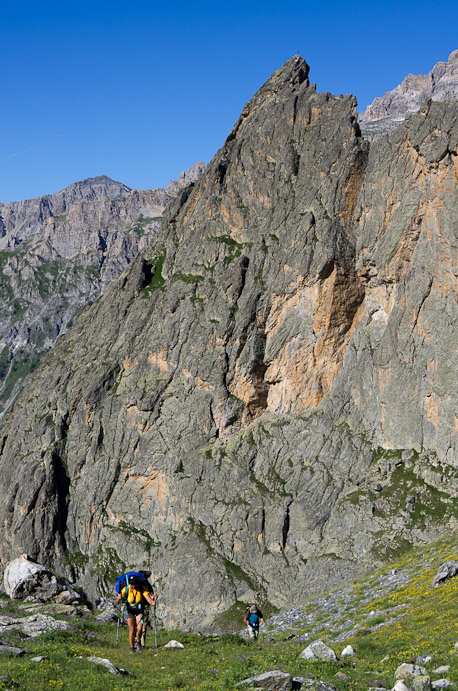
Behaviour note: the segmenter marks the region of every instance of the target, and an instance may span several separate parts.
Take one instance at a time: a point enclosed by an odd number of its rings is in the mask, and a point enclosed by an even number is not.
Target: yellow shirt
[[[121,590],[121,595],[124,600],[126,597],[126,592],[128,589],[127,598],[127,602],[131,604],[140,604],[144,596],[149,594],[149,591],[147,589],[140,591],[130,586],[129,588],[125,587]]]

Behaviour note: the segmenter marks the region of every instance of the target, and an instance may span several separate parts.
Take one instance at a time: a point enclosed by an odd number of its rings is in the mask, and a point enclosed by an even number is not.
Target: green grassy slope
[[[453,648],[458,639],[458,577],[436,588],[431,588],[431,582],[440,565],[449,559],[458,559],[457,535],[452,534],[448,539],[408,554],[404,559],[342,590],[310,602],[303,607],[303,618],[299,617],[290,628],[278,629],[270,625],[257,643],[232,635],[206,638],[177,631],[159,631],[158,650],[154,650],[152,633],[149,634],[148,648],[141,654],[129,655],[126,626],[121,632],[120,643],[116,646],[116,624],[97,624],[91,614],[72,621],[72,630],[25,640],[18,634],[3,643],[18,644],[27,649],[28,654],[21,658],[0,657],[0,676],[8,676],[24,690],[65,689],[76,691],[139,691],[156,689],[211,690],[233,689],[235,684],[253,673],[278,668],[300,676],[312,675],[315,679],[334,684],[339,690],[364,689],[375,686],[394,687],[394,670],[403,662],[413,662],[418,655],[433,654],[434,660],[426,665],[433,681],[442,676],[458,684],[458,652]],[[308,642],[320,638],[329,644],[339,656],[345,645],[351,644],[356,652],[355,657],[339,663],[313,663],[298,659],[298,655],[307,645],[306,641],[287,640],[292,632],[295,636],[308,634]],[[84,659],[95,655],[108,658],[116,665],[129,671],[133,676],[118,678]],[[0,613],[22,612],[17,604],[4,599],[1,603]],[[185,644],[185,650],[163,648],[164,644],[173,637]],[[443,664],[451,665],[446,675],[433,674],[432,670]],[[31,663],[31,655],[47,655],[49,659],[40,663]],[[0,689],[13,688],[10,682],[0,682]],[[390,576],[395,568],[397,577]]]

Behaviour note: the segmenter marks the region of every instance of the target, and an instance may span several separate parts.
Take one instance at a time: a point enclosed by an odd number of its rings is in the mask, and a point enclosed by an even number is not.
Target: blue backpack
[[[248,612],[248,618],[247,616],[250,626],[254,629],[255,629],[259,628],[260,620],[259,612],[256,607],[257,606],[252,605],[247,608]]]
[[[127,587],[128,581],[129,576],[134,576],[143,584],[144,584],[146,589],[149,589],[149,585],[147,580],[143,574],[139,572],[134,571],[130,571],[125,574],[121,575],[117,578],[115,587],[118,594],[121,594],[123,588]]]

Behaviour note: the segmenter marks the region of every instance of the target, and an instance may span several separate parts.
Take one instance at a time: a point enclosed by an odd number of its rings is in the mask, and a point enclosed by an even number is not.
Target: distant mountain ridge
[[[447,62],[439,61],[427,75],[422,74],[418,75],[408,74],[402,82],[392,90],[385,93],[383,97],[377,97],[359,116],[363,134],[373,136],[381,135],[395,128],[408,114],[416,112],[420,109],[422,102],[429,98],[435,101],[445,101],[451,99],[458,99],[458,50],[454,50],[450,55]]]
[[[42,355],[52,347],[58,335],[64,333],[74,314],[86,303],[97,298],[122,271],[139,251],[145,248],[159,227],[163,211],[185,185],[199,176],[205,166],[200,161],[186,172],[181,173],[179,180],[170,182],[168,188],[139,191],[104,176],[79,181],[56,193],[23,201],[0,204],[0,417],[19,391],[27,374],[34,369]]]

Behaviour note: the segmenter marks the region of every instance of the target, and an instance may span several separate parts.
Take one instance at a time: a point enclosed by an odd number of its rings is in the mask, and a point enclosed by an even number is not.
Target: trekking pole
[[[120,614],[118,611],[117,625],[116,642],[116,646],[118,646],[119,640],[119,634],[120,618]]]
[[[122,609],[122,611],[120,606],[118,613],[117,628],[116,641],[116,645],[118,645],[119,641],[119,631],[121,620],[121,610],[122,612],[122,624],[124,624],[124,609]]]
[[[157,634],[156,615],[156,605],[154,605],[153,608],[153,617],[154,631],[155,649],[157,649]]]

